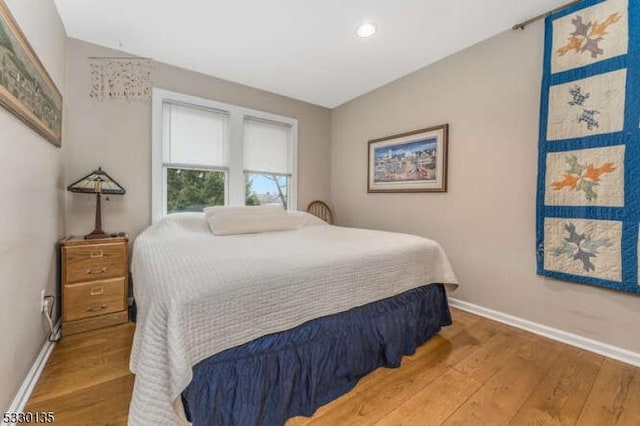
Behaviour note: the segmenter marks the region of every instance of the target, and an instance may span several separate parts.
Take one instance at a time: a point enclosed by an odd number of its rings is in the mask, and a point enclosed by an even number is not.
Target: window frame
[[[244,128],[244,118],[263,120],[279,124],[290,126],[290,154],[289,163],[291,172],[287,197],[287,206],[289,210],[297,210],[297,178],[298,120],[288,117],[203,98],[187,95],[153,87],[152,94],[152,147],[151,160],[152,164],[151,177],[152,200],[151,207],[152,224],[167,215],[167,168],[173,168],[194,169],[208,171],[223,171],[225,175],[225,205],[238,206],[245,206],[245,172],[251,172],[243,168]],[[172,103],[184,106],[210,110],[227,113],[229,117],[228,133],[226,142],[229,155],[228,167],[215,167],[198,164],[178,164],[167,161],[165,146],[163,139],[164,131],[163,108],[164,103]]]

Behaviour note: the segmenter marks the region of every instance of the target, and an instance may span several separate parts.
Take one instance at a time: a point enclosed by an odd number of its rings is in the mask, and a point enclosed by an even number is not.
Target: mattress
[[[458,281],[442,248],[434,241],[411,235],[324,225],[310,226],[295,230],[243,235],[212,236],[202,213],[170,215],[145,230],[135,241],[132,258],[132,271],[138,316],[129,369],[136,375],[129,417],[130,425],[172,425],[185,423],[180,396],[192,379],[192,367],[202,360],[222,351],[251,341],[262,336],[291,329],[310,320],[345,311],[431,283],[443,283],[450,289],[456,288]]]

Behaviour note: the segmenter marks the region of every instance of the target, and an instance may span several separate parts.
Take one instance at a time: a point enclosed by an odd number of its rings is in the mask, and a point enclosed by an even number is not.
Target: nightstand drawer
[[[126,285],[126,278],[118,278],[120,279],[104,280],[94,282],[69,285],[64,285],[64,298],[63,321],[69,321],[87,318],[120,311],[126,310],[126,299],[125,295]]]
[[[126,272],[126,244],[101,244],[99,245],[88,245],[64,247],[66,267],[65,284],[125,276]]]

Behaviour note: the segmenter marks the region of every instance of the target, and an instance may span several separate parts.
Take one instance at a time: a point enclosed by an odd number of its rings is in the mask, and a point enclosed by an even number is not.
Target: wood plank
[[[576,423],[586,399],[590,392],[601,365],[602,357],[579,349],[566,346],[543,379],[534,390],[513,420],[513,424],[560,425],[572,425]]]
[[[456,309],[451,309],[451,313],[452,319],[455,325],[456,322],[464,324],[466,327],[474,323],[482,320],[483,318],[477,315],[464,311]]]
[[[125,324],[120,326],[110,328],[103,334],[98,330],[71,337],[64,337],[56,347],[30,399],[34,403],[39,403],[53,397],[58,397],[130,375],[128,367],[130,350],[134,328],[134,324]],[[117,339],[109,338],[118,333],[123,337]]]
[[[473,352],[482,349],[481,341],[490,340],[496,333],[496,326],[488,321],[471,332],[462,331],[448,340],[437,334],[424,346],[432,348],[398,369],[391,370],[384,378],[372,382],[363,390],[352,392],[329,404],[322,412],[317,414],[308,424],[372,424],[379,420],[431,382],[446,372],[448,368]]]
[[[453,369],[448,369],[444,374],[429,384],[389,414],[380,420],[376,425],[439,425],[447,418],[463,403],[482,386],[482,384]]]
[[[629,365],[612,360],[605,360],[592,388],[587,401],[578,421],[579,424],[588,425],[609,425],[620,424],[623,412],[629,407],[636,406],[640,403],[637,399],[633,400],[629,400],[629,395],[634,378],[635,368]],[[639,420],[636,425],[640,424],[640,419],[635,420]]]
[[[634,377],[629,387],[629,390],[624,405],[624,409],[616,425],[635,426],[640,425],[640,402],[640,368],[636,367],[634,370]],[[584,419],[588,422],[588,417],[585,415]],[[596,399],[591,403],[597,403]]]
[[[463,330],[472,328],[473,324],[478,323],[481,319],[480,317],[461,311],[452,311],[452,325],[444,327],[441,329],[439,334],[445,337],[449,338]]]
[[[104,352],[121,348],[130,348],[132,343],[135,330],[135,326],[132,322],[116,326],[85,332],[81,334],[65,335],[57,344],[49,362],[52,366],[61,363],[71,362],[75,359],[82,358],[95,354],[97,352]]]
[[[459,362],[452,367],[462,373],[467,375],[477,381],[484,383],[500,369],[506,361],[519,351],[522,346],[530,341],[518,336],[513,336],[502,333],[498,333],[486,341],[481,347]]]
[[[484,425],[493,424],[497,425],[508,424],[524,402],[543,377],[558,355],[560,351],[556,344],[543,341],[529,340],[517,353],[504,361],[501,369],[493,376],[451,416],[443,424],[449,425]]]
[[[89,387],[84,387],[75,391],[44,400],[40,402],[30,401],[25,410],[32,412],[53,411],[56,425],[81,425],[85,426],[96,425],[126,425],[130,398],[133,388],[134,376],[130,374]]]
[[[461,345],[468,349],[479,346],[485,342],[490,338],[501,332],[501,327],[497,323],[489,322],[483,322],[475,326],[476,322],[472,320],[467,324],[461,323],[454,320],[454,325],[443,328],[438,335],[448,341],[455,340],[456,344]],[[407,356],[403,358],[408,363],[418,358],[429,351],[429,342],[418,347],[415,354]],[[459,358],[454,361],[458,362]],[[451,359],[448,364],[451,364]]]

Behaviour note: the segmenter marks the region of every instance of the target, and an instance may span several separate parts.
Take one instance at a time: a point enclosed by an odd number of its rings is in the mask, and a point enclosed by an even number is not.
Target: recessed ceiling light
[[[359,37],[366,38],[371,36],[376,33],[376,28],[373,24],[369,23],[366,23],[357,28],[357,34]]]

